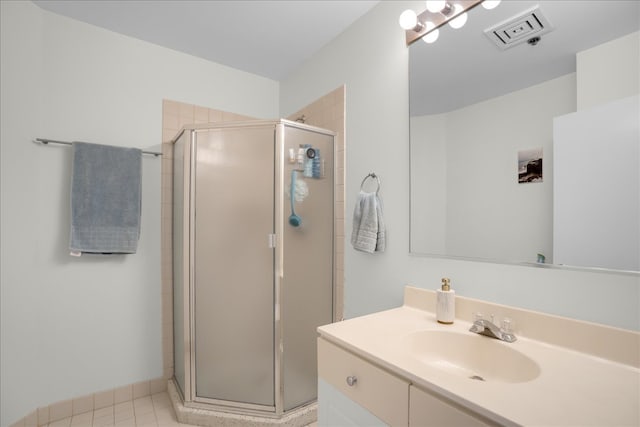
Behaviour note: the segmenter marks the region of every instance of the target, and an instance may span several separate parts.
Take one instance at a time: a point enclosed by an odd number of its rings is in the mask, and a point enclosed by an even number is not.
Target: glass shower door
[[[217,403],[233,402],[232,406],[238,406],[238,402],[248,407],[274,407],[274,250],[269,245],[269,237],[274,231],[274,126],[249,127],[197,130],[195,154],[195,219],[194,223],[195,251],[193,290],[193,325],[195,381],[195,400]]]
[[[296,172],[297,180],[305,183],[309,194],[301,201],[295,203],[295,210],[302,220],[300,226],[294,228],[286,221],[289,211],[287,211],[283,232],[284,248],[281,310],[282,322],[283,359],[284,411],[289,410],[315,400],[317,395],[316,327],[332,322],[333,315],[334,187],[334,136],[295,127],[284,126],[284,152],[288,153],[291,148],[296,153],[301,146],[310,146],[316,149],[323,166],[324,175],[320,177],[306,177],[303,172]],[[289,163],[284,166],[285,187],[289,186],[293,167],[300,169],[297,165]]]

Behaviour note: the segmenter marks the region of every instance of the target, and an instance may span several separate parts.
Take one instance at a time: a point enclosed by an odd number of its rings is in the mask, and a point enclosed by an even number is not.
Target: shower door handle
[[[271,249],[273,249],[277,247],[277,242],[276,235],[274,234],[268,234],[268,247]]]

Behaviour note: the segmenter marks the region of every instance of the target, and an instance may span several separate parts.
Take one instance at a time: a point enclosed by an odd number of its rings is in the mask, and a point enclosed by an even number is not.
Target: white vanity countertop
[[[406,305],[398,308],[323,326],[318,329],[320,336],[407,380],[418,387],[438,393],[488,418],[505,425],[546,426],[640,426],[640,369],[636,366],[621,363],[518,335],[518,340],[511,344],[487,337],[480,337],[521,352],[540,365],[540,374],[534,380],[518,383],[471,380],[463,376],[449,373],[422,362],[407,351],[403,340],[411,333],[426,330],[443,330],[467,334],[471,323],[459,319],[452,325],[437,324],[433,313]]]

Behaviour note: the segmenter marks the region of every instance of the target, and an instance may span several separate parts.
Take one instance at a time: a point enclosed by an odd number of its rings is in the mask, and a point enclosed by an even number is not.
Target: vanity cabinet
[[[375,366],[355,355],[321,338],[318,338],[318,375],[321,380],[326,382],[349,399],[364,408],[387,425],[396,427],[408,426],[409,382],[391,374]],[[344,410],[342,415],[337,415],[344,417],[352,411]],[[331,400],[339,401],[339,397]],[[322,397],[320,396],[322,406]]]
[[[455,406],[428,392],[420,389],[412,385],[410,388],[409,411],[409,427],[483,427],[496,425],[479,419],[478,417],[468,412],[463,408]]]
[[[319,414],[319,426],[326,426],[340,425],[347,426],[440,427],[483,427],[495,425],[478,417],[460,406],[450,403],[435,395],[411,385],[410,381],[390,373],[374,365],[362,358],[322,338],[318,338]]]
[[[435,315],[424,308],[436,306],[436,292],[406,287],[404,306],[318,327],[319,397],[318,402],[319,426],[408,426],[412,427],[447,426],[605,426],[640,426],[640,353],[640,333],[629,331],[457,297],[469,311],[507,313],[513,318],[521,318],[540,340],[525,335],[512,344],[473,334],[469,331],[471,324],[461,319],[446,327],[436,322]],[[558,345],[557,331],[565,331],[566,346]],[[585,335],[594,338],[585,342]]]

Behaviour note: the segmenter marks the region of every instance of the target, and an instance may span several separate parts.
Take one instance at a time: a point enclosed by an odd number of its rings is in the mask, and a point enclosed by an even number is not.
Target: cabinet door
[[[408,426],[409,383],[377,367],[355,355],[319,337],[318,342],[318,373],[319,377],[334,387],[350,399],[365,408],[378,418],[389,425],[396,427]],[[320,401],[321,408],[324,402]]]
[[[324,380],[318,379],[318,427],[358,427],[362,426],[373,427],[387,427],[388,425],[374,415],[364,407],[356,403]]]
[[[489,426],[494,424],[486,422],[467,412],[462,408],[454,406],[429,393],[419,389],[414,386],[410,386],[409,409],[409,427],[464,427]]]

